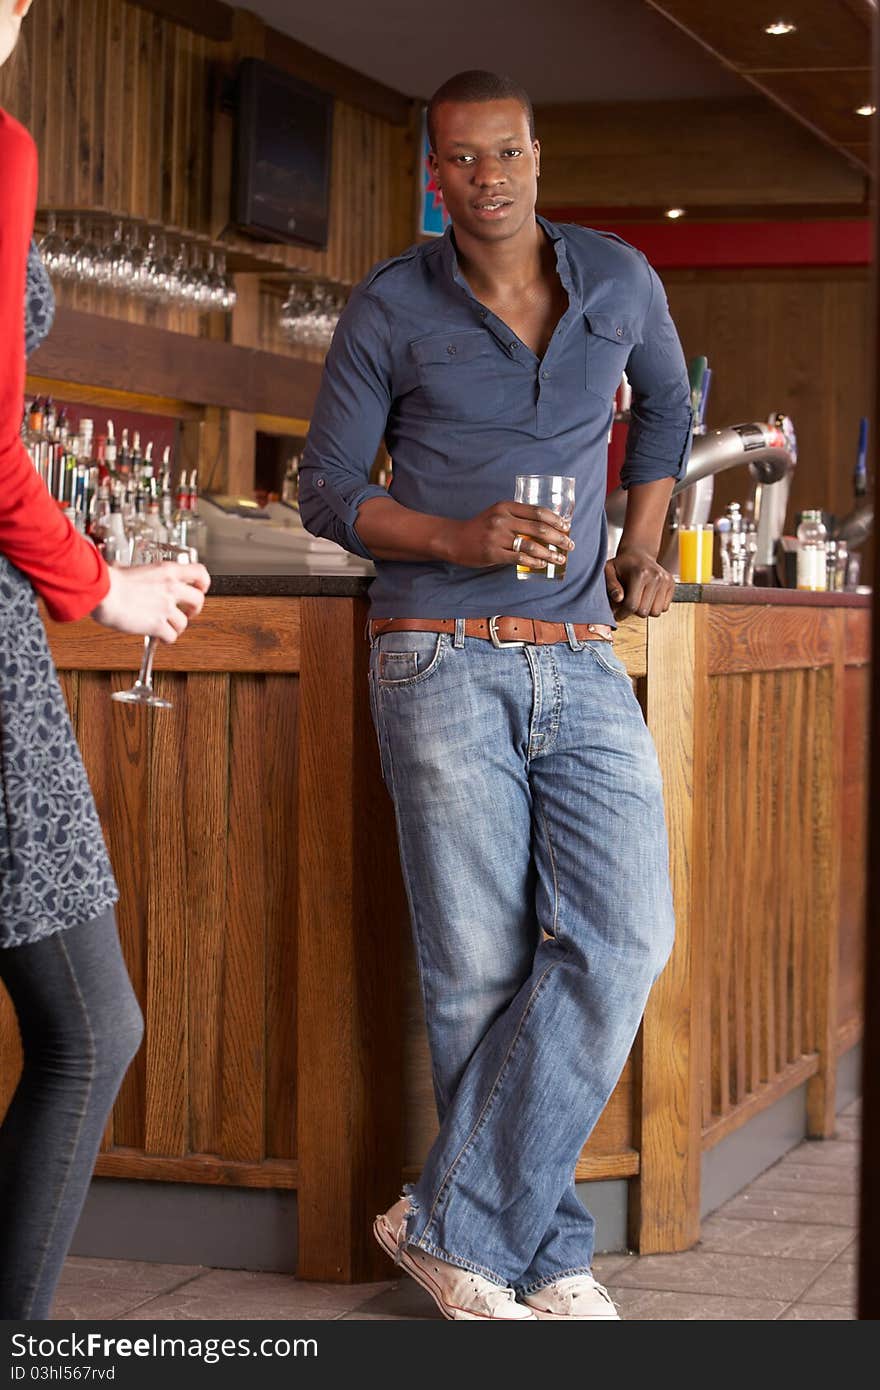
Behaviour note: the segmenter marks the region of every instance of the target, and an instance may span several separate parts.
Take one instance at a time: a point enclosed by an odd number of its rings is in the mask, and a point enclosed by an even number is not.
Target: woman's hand
[[[90,614],[99,623],[122,632],[153,637],[170,644],[184,631],[190,618],[201,612],[211,576],[203,565],[170,561],[154,565],[141,565],[128,568],[109,566],[110,588],[102,601]]]

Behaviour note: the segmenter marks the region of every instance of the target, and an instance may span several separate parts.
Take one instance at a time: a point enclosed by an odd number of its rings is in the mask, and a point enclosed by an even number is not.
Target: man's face
[[[432,169],[443,192],[445,203],[457,232],[465,232],[482,241],[500,241],[515,235],[528,222],[533,221],[539,168],[539,143],[530,139],[527,113],[515,99],[484,102],[444,102],[434,111],[435,149],[431,156]]]

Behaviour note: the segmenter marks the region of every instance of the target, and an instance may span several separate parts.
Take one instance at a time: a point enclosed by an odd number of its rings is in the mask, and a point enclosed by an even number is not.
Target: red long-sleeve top
[[[69,621],[85,616],[103,599],[109,587],[109,573],[102,557],[62,513],[33,467],[20,438],[25,373],[24,328],[26,264],[36,204],[37,184],[37,151],[31,135],[16,121],[0,108],[0,551],[30,579],[54,620]]]

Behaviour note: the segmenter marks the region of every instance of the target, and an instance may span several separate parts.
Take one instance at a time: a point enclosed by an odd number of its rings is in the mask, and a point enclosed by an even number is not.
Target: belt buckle
[[[489,635],[493,646],[498,649],[509,648],[522,648],[526,645],[525,641],[503,641],[499,639],[497,631],[497,621],[503,615],[493,615],[488,618]]]

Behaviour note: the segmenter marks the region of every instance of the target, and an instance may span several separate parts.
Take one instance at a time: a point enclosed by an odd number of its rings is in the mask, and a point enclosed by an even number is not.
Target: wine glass
[[[118,702],[150,706],[156,708],[172,708],[171,702],[157,695],[152,684],[152,670],[158,638],[145,636],[143,655],[138,676],[133,686],[127,690],[112,692],[111,699]],[[179,563],[195,562],[196,552],[190,547],[148,542],[139,538],[132,559],[133,564],[160,563],[165,560],[175,560]]]

